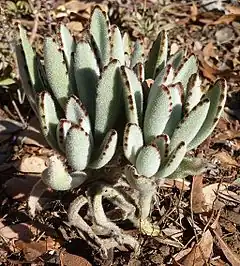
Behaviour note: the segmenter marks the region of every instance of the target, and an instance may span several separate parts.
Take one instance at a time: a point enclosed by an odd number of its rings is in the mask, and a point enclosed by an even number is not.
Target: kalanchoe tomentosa
[[[137,240],[123,233],[116,221],[129,220],[144,233],[156,236],[159,232],[158,228],[150,223],[149,219],[153,198],[160,183],[166,178],[184,178],[185,176],[202,172],[205,167],[201,160],[186,155],[188,151],[197,147],[211,134],[222,112],[226,98],[226,84],[224,80],[219,80],[203,95],[195,56],[191,56],[182,63],[183,51],[178,52],[168,60],[168,41],[166,32],[161,32],[154,43],[145,62],[143,44],[138,40],[131,46],[127,35],[122,36],[117,26],[110,26],[106,14],[97,6],[92,13],[88,30],[81,42],[75,43],[67,28],[62,25],[60,31],[63,50],[59,49],[59,45],[47,36],[44,42],[44,59],[42,63],[33,50],[27,38],[25,30],[20,27],[20,44],[16,46],[16,51],[20,74],[25,92],[34,111],[39,119],[43,133],[50,146],[56,150],[64,160],[57,155],[50,158],[49,166],[42,174],[43,182],[39,182],[34,189],[34,194],[29,201],[32,212],[34,215],[36,201],[46,187],[43,183],[56,190],[66,190],[80,186],[86,179],[93,178],[87,187],[86,196],[81,195],[73,201],[68,211],[69,223],[77,227],[82,238],[99,247],[103,256],[107,256],[107,249],[126,244],[137,250],[139,246]],[[121,112],[121,108],[125,108],[125,116],[126,124],[120,146],[129,163],[123,169],[119,166],[115,166],[118,177],[110,180],[98,178],[94,179],[99,173],[97,169],[106,167],[116,152],[118,136],[115,123]],[[107,213],[104,209],[103,202],[104,197],[113,204],[113,209]],[[79,214],[79,209],[89,204],[89,214],[83,218]],[[91,227],[84,219],[91,220]],[[103,170],[100,176],[106,174]],[[112,167],[110,162],[108,170]]]
[[[108,24],[104,14],[97,8],[92,16],[88,35],[85,40],[76,44],[66,27],[62,25],[60,30],[63,47],[63,51],[55,41],[50,37],[45,38],[43,50],[44,58],[43,64],[28,42],[25,30],[20,26],[20,44],[16,46],[17,60],[20,74],[25,92],[39,120],[43,134],[51,147],[66,157],[66,163],[55,156],[50,162],[50,166],[43,173],[43,181],[49,186],[57,190],[66,190],[78,186],[86,179],[86,175],[83,171],[87,168],[98,169],[107,164],[111,159],[115,152],[117,141],[117,131],[113,128],[120,111],[122,88],[120,77],[120,63],[113,54],[117,53],[110,50],[109,38],[107,30]],[[98,35],[99,27],[106,24]],[[68,165],[71,172],[65,170]],[[62,171],[55,171],[56,167]]]

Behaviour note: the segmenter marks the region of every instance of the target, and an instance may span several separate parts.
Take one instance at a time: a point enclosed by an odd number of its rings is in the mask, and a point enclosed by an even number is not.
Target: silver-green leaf
[[[131,123],[127,123],[125,127],[123,139],[124,139],[123,144],[123,149],[125,157],[133,164],[135,164],[137,155],[140,149],[144,144],[142,131],[140,127],[136,124]]]
[[[161,159],[160,152],[157,146],[158,145],[150,144],[149,145],[143,146],[138,153],[136,161],[136,168],[139,174],[144,176],[147,177],[151,177],[155,175],[158,170],[160,166]]]

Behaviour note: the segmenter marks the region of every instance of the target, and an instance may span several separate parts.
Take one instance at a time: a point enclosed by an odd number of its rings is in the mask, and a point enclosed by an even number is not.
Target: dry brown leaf
[[[216,56],[215,49],[215,48],[212,41],[211,41],[204,47],[202,53],[203,51],[203,56],[208,58],[210,57],[214,57]]]
[[[231,250],[228,246],[224,241],[220,235],[214,230],[212,230],[214,233],[218,241],[220,247],[223,253],[229,262],[232,266],[239,266],[240,264],[240,260],[239,256],[232,251]]]
[[[214,266],[226,266],[226,263],[222,260],[219,258],[215,258],[215,259],[211,261],[211,265]]]
[[[74,13],[85,12],[89,14],[90,15],[91,10],[95,3],[93,2],[89,2],[87,3],[83,1],[76,0],[72,0],[72,1],[67,2],[62,5],[60,5],[57,7],[57,11],[63,12]],[[99,4],[100,8],[106,12],[108,11],[108,9],[107,5]]]
[[[240,166],[238,162],[231,157],[227,152],[223,151],[221,152],[219,152],[214,155],[214,157],[218,160],[226,167],[238,167]]]
[[[224,24],[229,24],[237,19],[239,17],[235,14],[226,14],[228,15],[224,15],[222,16],[211,24],[215,25]]]
[[[57,8],[57,10],[62,12],[65,11],[76,13],[84,11],[89,8],[92,4],[90,3],[84,3],[83,1],[73,0],[71,1],[69,1],[63,4],[64,5],[59,5]]]
[[[19,240],[15,242],[16,247],[21,250],[23,251],[25,258],[28,261],[33,261],[35,260],[46,252],[51,250],[55,250],[57,248],[56,243],[51,237],[49,237],[45,240],[41,240],[37,242],[26,242]]]
[[[33,242],[24,242],[20,240],[18,241],[16,241],[15,244],[17,248],[23,251],[25,258],[28,262],[33,261],[35,260],[46,252],[48,251],[47,248],[46,243],[45,241]]]
[[[89,261],[82,257],[77,255],[71,254],[65,251],[61,253],[60,256],[61,265],[68,266],[77,266],[75,265],[82,266],[92,266],[92,265]]]
[[[198,10],[197,6],[193,1],[193,3],[190,9],[191,10],[191,14],[190,17],[192,21],[196,21],[197,19],[198,14]]]
[[[81,22],[76,21],[72,21],[66,24],[66,25],[69,30],[74,34],[75,33],[79,33],[83,30],[83,26]]]
[[[27,178],[25,179],[18,177],[14,177],[5,182],[3,186],[7,195],[16,200],[25,200],[29,195],[34,185],[40,178],[40,176],[31,176],[31,178]]]
[[[229,11],[231,14],[240,15],[240,7],[238,6],[236,6],[228,4],[228,5],[225,6],[225,9]]]
[[[166,179],[163,186],[166,187],[174,187],[174,186],[180,190],[181,191],[186,191],[190,190],[190,182],[186,180],[182,179]]]
[[[204,198],[204,208],[207,212],[212,210],[213,208],[218,209],[224,206],[225,204],[222,202],[215,202],[217,196],[217,192],[219,192],[224,190],[227,188],[227,184],[223,184],[215,183],[213,184],[212,184],[205,186],[202,190]]]
[[[200,68],[202,72],[203,76],[211,80],[211,81],[215,81],[216,79],[216,75],[219,74],[220,71],[216,68],[212,66],[209,65],[207,61],[203,58],[203,55],[200,55],[198,59],[199,59],[200,63],[201,63]]]
[[[191,207],[193,212],[196,213],[201,213],[205,211],[204,204],[205,206],[205,201],[203,191],[202,192],[203,184],[203,178],[200,174],[199,176],[193,176],[191,194]]]
[[[16,169],[22,172],[27,173],[42,173],[42,171],[46,169],[46,164],[47,158],[43,156],[32,156],[28,157],[24,157],[21,161],[17,161],[15,164]]]
[[[181,261],[184,257],[185,257],[191,252],[192,248],[187,248],[180,251],[180,252],[175,255],[174,256],[174,260],[177,262]]]
[[[33,235],[30,229],[30,225],[25,223],[21,223],[12,225],[6,226],[1,222],[0,223],[0,234],[1,236],[10,240],[11,239],[20,239],[24,241],[30,241],[33,236]]]
[[[182,265],[187,266],[200,266],[207,265],[207,263],[209,260],[212,252],[213,244],[213,238],[211,234],[210,230],[208,230],[204,232],[201,239],[199,243],[195,244],[191,251],[184,259],[181,263]]]

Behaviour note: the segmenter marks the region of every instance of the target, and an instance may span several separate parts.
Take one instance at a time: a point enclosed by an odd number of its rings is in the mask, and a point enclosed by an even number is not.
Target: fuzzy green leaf
[[[178,68],[180,65],[182,61],[184,55],[184,51],[182,50],[179,51],[175,53],[175,54],[171,56],[167,63],[167,64],[172,66],[174,70],[178,69]]]
[[[39,92],[43,90],[43,85],[40,78],[39,77],[38,73],[37,60],[37,56],[30,43],[27,36],[27,32],[23,27],[19,25],[19,30],[22,47],[23,48],[25,61],[27,66],[30,79],[34,92]]]
[[[140,150],[137,156],[136,163],[136,168],[139,174],[144,176],[147,177],[152,177],[158,170],[159,169],[161,160],[160,153],[157,146],[153,144],[148,145],[144,146],[140,149]]]
[[[77,97],[73,95],[73,96],[70,97],[67,102],[65,111],[66,117],[66,119],[72,122],[72,123],[79,124],[83,120],[85,120],[86,124],[84,128],[84,129],[88,134],[91,130],[91,128],[89,116],[85,107]]]
[[[152,143],[155,143],[157,146],[160,152],[161,158],[161,160],[163,160],[167,158],[169,154],[169,149],[170,139],[168,135],[166,134],[162,134],[157,136],[153,139]]]
[[[163,131],[167,123],[171,113],[172,109],[172,103],[169,89],[165,86],[163,85],[161,86],[160,86],[157,93],[156,94],[155,99],[148,103],[145,114],[144,121],[144,138],[146,143],[148,143],[153,140],[156,136],[161,134]]]
[[[164,130],[164,133],[169,135],[171,137],[176,126],[178,124],[182,117],[182,93],[183,91],[181,83],[176,83],[178,84],[169,85],[168,88],[169,88],[172,101],[172,111],[169,119]]]
[[[169,86],[167,85],[171,84],[174,76],[174,71],[172,67],[173,66],[168,65],[159,73],[154,81],[154,82],[151,87],[148,98],[148,104],[152,102],[156,97],[156,94],[158,94],[159,88],[162,85]]]
[[[64,108],[65,104],[67,100],[68,96],[70,96],[72,92],[72,89],[71,84],[69,80],[69,75],[68,75],[66,63],[65,63],[62,51],[59,51],[59,48],[57,44],[49,37],[47,37],[44,42],[44,63],[46,71],[47,78],[53,93],[62,108]]]
[[[15,48],[15,50],[17,62],[19,74],[21,80],[22,86],[30,104],[30,105],[34,111],[38,118],[39,115],[38,112],[38,109],[36,105],[36,97],[35,92],[33,89],[28,70],[25,59],[24,52],[22,46],[23,45],[16,45]]]
[[[122,66],[121,69],[121,76],[123,81],[124,91],[125,111],[126,111],[127,121],[131,123],[141,124],[142,120],[143,104],[143,95],[141,83],[139,81],[135,73],[130,69]]]
[[[143,136],[141,128],[136,124],[131,123],[127,123],[124,131],[124,135],[123,148],[125,157],[133,164],[135,164],[136,160],[136,157],[139,150],[143,145],[144,144],[143,140]]]
[[[171,139],[170,146],[170,151],[172,151],[178,146],[181,141],[183,141],[188,145],[193,139],[197,134],[203,123],[207,115],[209,109],[210,103],[209,99],[205,99],[201,101],[200,101],[198,105],[197,105],[187,114],[185,116],[180,122],[176,128]]]
[[[85,132],[83,128],[81,126],[73,125],[69,130],[67,134],[65,143],[66,157],[69,164],[72,168],[72,169],[76,171],[80,171],[84,170],[87,166],[89,162],[91,154],[92,149],[92,145],[91,143],[89,134]]]
[[[185,112],[189,112],[192,108],[198,104],[203,94],[201,88],[201,81],[198,74],[196,73],[192,75],[191,76],[187,85],[186,96],[185,105],[184,103]]]
[[[157,178],[165,178],[172,174],[175,171],[182,161],[186,153],[186,146],[185,142],[180,142],[174,150],[173,150],[165,164],[162,166],[156,175]]]
[[[133,70],[137,77],[140,82],[142,83],[145,79],[144,65],[140,62],[136,64],[133,68]]]
[[[75,73],[75,77],[78,90],[78,94],[81,101],[86,107],[90,115],[91,119],[94,119],[95,111],[96,89],[99,77],[99,69],[95,55],[89,43],[82,41],[77,44],[76,49],[74,67]]]
[[[135,44],[134,45],[134,49],[131,57],[130,68],[132,68],[138,63],[143,63],[144,57],[144,53],[143,44],[140,40],[136,40]]]
[[[146,78],[155,78],[158,73],[165,67],[167,59],[168,47],[168,42],[167,35],[165,31],[161,31],[158,36],[156,40],[154,42],[150,50],[146,64],[145,69],[146,67]]]
[[[96,136],[101,138],[105,135],[107,131],[113,127],[115,123],[119,113],[121,101],[122,89],[122,85],[119,68],[120,65],[118,60],[112,60],[109,64],[104,70],[98,84],[97,90],[96,103],[95,127],[95,132]]]
[[[50,146],[55,149],[58,150],[58,145],[56,139],[56,134],[57,126],[59,122],[59,120],[57,116],[55,105],[53,100],[51,96],[48,92],[42,91],[38,96],[38,100],[39,120],[40,124],[43,134],[45,137]]]
[[[116,25],[114,25],[111,30],[111,55],[112,59],[117,59],[120,63],[121,65],[125,65],[125,58],[123,42],[120,30],[119,29]]]
[[[109,31],[109,24],[106,13],[103,11],[97,6],[96,6],[93,11],[91,16],[90,27],[90,32],[97,47],[98,51],[100,55],[101,63],[103,67],[107,65],[109,63],[110,57],[110,52]]]
[[[193,55],[191,55],[180,68],[177,73],[174,79],[173,83],[178,83],[179,81],[182,85],[184,90],[184,95],[186,92],[186,90],[188,82],[192,74],[193,74],[197,73],[198,69],[198,66],[196,57]]]
[[[62,24],[60,26],[60,30],[61,38],[63,45],[64,53],[68,67],[69,70],[70,68],[70,67],[72,63],[72,53],[75,52],[76,46],[76,44],[70,32],[66,26]]]
[[[56,130],[56,134],[58,145],[62,152],[65,152],[65,142],[66,136],[68,131],[72,125],[72,122],[69,121],[65,119],[61,119],[58,125]]]
[[[117,131],[113,129],[111,129],[106,135],[98,151],[96,151],[96,155],[94,156],[93,154],[93,161],[89,164],[89,168],[96,169],[102,168],[104,166],[111,160],[115,152],[117,145],[117,140],[118,134],[117,136]]]
[[[123,43],[124,49],[124,53],[127,53],[129,56],[131,53],[132,48],[131,45],[131,41],[128,33],[126,32],[124,32],[123,37]]]
[[[188,148],[189,150],[195,148],[205,140],[212,132],[217,124],[225,105],[227,94],[227,88],[226,81],[221,79],[220,79],[215,82],[215,83],[210,89],[207,93],[206,96],[210,100],[210,104],[208,112],[205,120],[202,125],[202,126],[193,140],[189,143]]]
[[[73,177],[68,173],[66,165],[56,156],[52,156],[49,163],[49,167],[43,171],[42,175],[42,179],[45,184],[51,188],[58,191],[63,191],[71,189],[79,186],[80,185],[85,181],[87,177],[86,173],[82,172],[73,173]]]

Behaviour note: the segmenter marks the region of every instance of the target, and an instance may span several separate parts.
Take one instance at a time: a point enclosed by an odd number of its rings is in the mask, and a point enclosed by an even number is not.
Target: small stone
[[[231,28],[227,27],[225,27],[221,29],[216,32],[215,35],[216,38],[218,43],[220,43],[220,44],[229,42],[233,39],[235,38],[234,32]]]

